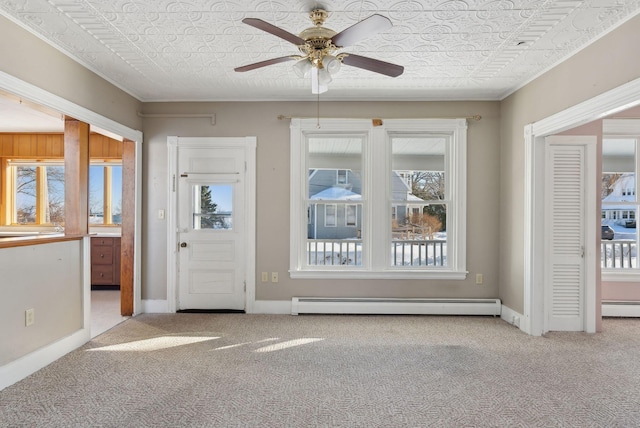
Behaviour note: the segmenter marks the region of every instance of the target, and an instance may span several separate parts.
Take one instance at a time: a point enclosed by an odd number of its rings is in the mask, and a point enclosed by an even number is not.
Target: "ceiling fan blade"
[[[295,59],[290,56],[275,58],[255,63],[235,68],[234,71],[239,72],[243,72],[248,71],[259,68],[275,64],[288,61]]]
[[[347,54],[342,58],[342,62],[347,65],[357,67],[392,77],[396,77],[402,74],[404,70],[403,66],[398,65],[382,61],[367,57],[351,54]]]
[[[392,27],[392,24],[390,20],[382,15],[375,14],[349,27],[332,37],[333,44],[339,47],[349,46],[377,33],[388,29]]]
[[[293,34],[274,25],[260,19],[254,18],[246,18],[241,21],[246,24],[254,27],[281,38],[292,43],[296,45],[305,45],[305,40]]]

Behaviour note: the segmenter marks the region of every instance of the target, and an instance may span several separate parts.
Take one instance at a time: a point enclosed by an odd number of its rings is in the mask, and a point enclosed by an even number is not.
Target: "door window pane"
[[[206,229],[223,230],[232,230],[233,226],[233,185],[229,184],[198,184],[193,186],[193,229],[198,230]]]

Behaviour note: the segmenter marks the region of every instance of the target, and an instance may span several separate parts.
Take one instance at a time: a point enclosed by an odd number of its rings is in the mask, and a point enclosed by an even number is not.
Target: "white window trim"
[[[385,119],[382,126],[374,126],[369,119],[322,119],[319,129],[317,119],[292,118],[290,127],[291,133],[290,167],[291,171],[290,194],[290,274],[291,278],[410,279],[443,279],[462,280],[467,278],[466,263],[466,192],[467,170],[467,119]],[[341,267],[305,266],[307,224],[305,220],[308,176],[307,136],[340,133],[352,135],[362,135],[365,139],[363,146],[363,182],[371,184],[364,188],[362,197],[363,215],[361,229],[364,236],[373,237],[372,230],[387,230],[391,222],[390,202],[384,198],[370,199],[371,188],[385,188],[389,195],[391,185],[386,174],[372,174],[373,166],[385,165],[385,171],[391,171],[391,143],[389,134],[408,133],[428,133],[441,132],[451,135],[447,155],[449,178],[447,185],[448,198],[447,227],[449,252],[447,256],[448,266],[444,268],[412,269],[390,266],[385,249],[391,246],[391,233],[377,239],[375,247],[372,238],[363,243],[364,256],[362,267],[345,269]],[[386,150],[371,150],[369,139],[376,140],[376,149],[383,143]],[[373,211],[381,214],[372,216]]]

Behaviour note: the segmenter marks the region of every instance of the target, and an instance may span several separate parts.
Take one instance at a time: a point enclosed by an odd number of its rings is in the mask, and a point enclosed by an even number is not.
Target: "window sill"
[[[411,271],[385,270],[387,271],[369,271],[361,270],[357,271],[335,270],[290,270],[289,272],[291,279],[325,279],[329,278],[336,279],[433,279],[456,280],[466,280],[468,272],[464,271],[438,270],[422,271],[415,270]]]
[[[640,282],[640,269],[626,268],[627,269],[613,270],[608,270],[602,269],[601,276],[601,281],[606,282]]]

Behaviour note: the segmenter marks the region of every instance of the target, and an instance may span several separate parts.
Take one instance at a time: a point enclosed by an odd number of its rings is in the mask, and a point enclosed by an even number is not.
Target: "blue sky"
[[[232,204],[232,197],[233,185],[229,184],[217,184],[213,185],[210,185],[212,198],[212,202],[217,203],[217,211],[231,212],[233,207]]]

